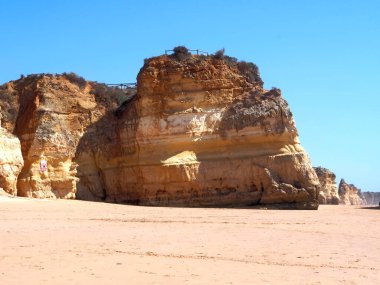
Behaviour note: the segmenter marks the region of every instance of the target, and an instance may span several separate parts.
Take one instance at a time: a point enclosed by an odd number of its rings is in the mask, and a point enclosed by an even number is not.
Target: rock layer
[[[364,205],[366,204],[365,200],[362,195],[361,190],[355,186],[356,185],[346,183],[344,179],[341,179],[338,190],[340,198],[340,202],[341,204],[350,205]]]
[[[319,195],[318,199],[320,204],[334,204],[336,205],[340,203],[340,199],[336,182],[336,176],[334,173],[327,169],[322,167],[314,167],[314,169],[318,177],[321,186]]]
[[[319,182],[306,153],[300,145],[296,128],[287,102],[282,98],[279,89],[264,90],[257,70],[244,70],[237,62],[209,57],[191,56],[184,60],[179,60],[169,56],[160,56],[147,61],[138,76],[138,87],[137,96],[118,111],[119,119],[113,122],[107,121],[99,122],[97,129],[101,131],[96,142],[93,135],[84,136],[77,152],[78,174],[80,178],[78,190],[85,197],[105,198],[112,201],[144,205],[201,206],[241,206],[261,204],[284,204],[301,208],[317,208],[318,202]]]

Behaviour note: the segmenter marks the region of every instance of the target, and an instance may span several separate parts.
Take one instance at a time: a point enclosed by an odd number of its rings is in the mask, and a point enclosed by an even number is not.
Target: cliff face
[[[42,198],[75,198],[77,180],[76,175],[76,165],[73,160],[79,140],[85,131],[87,126],[94,123],[106,113],[108,109],[116,108],[116,103],[112,106],[108,106],[95,95],[91,93],[92,86],[79,78],[64,76],[40,75],[33,75],[9,83],[2,88],[0,95],[2,105],[8,104],[3,120],[7,129],[17,135],[21,142],[22,155],[24,159],[24,165],[18,178],[17,187],[19,196]],[[17,149],[17,143],[12,144]]]
[[[365,200],[367,205],[379,205],[380,201],[380,192],[362,192],[362,196],[363,196]]]
[[[366,203],[363,197],[359,188],[355,187],[355,185],[346,183],[344,179],[341,179],[338,190],[340,198],[340,202],[341,204],[350,205],[365,205]]]
[[[17,195],[17,178],[22,168],[23,164],[23,160],[21,152],[21,147],[18,138],[14,136],[7,131],[1,127],[1,120],[0,123],[0,196],[2,191],[3,190],[12,195]]]
[[[321,186],[319,195],[318,199],[320,204],[334,204],[336,205],[340,203],[340,199],[336,182],[336,176],[334,173],[327,169],[322,167],[315,167],[314,169],[318,177]]]
[[[316,208],[318,204],[319,181],[310,163],[307,155],[300,145],[292,116],[287,103],[282,97],[279,90],[264,91],[257,69],[232,61],[192,55],[185,60],[178,60],[169,56],[161,56],[149,60],[139,72],[137,96],[118,110],[119,119],[114,121],[104,120],[99,122],[97,130],[101,130],[100,140],[95,140],[93,135],[84,135],[77,152],[78,174],[80,178],[78,192],[81,196],[103,198],[113,201],[145,205],[202,206],[230,206],[264,204],[286,204],[301,208]]]

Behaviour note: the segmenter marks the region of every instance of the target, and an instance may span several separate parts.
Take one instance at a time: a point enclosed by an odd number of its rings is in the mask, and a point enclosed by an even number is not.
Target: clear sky
[[[90,80],[109,83],[134,82],[145,58],[161,54],[167,49],[180,45],[212,52],[225,47],[227,55],[255,63],[259,66],[266,88],[279,87],[288,101],[295,118],[302,144],[308,152],[314,165],[328,168],[347,181],[367,191],[380,191],[380,14],[380,0],[315,0],[273,1],[269,0],[193,1],[134,1],[36,0],[32,1],[0,0],[0,84],[31,73],[57,73],[72,71]]]

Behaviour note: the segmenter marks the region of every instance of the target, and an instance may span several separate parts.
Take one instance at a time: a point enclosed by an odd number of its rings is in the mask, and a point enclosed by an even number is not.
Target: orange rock
[[[112,201],[144,205],[181,206],[236,206],[284,204],[296,208],[318,208],[319,182],[306,153],[300,145],[296,128],[287,103],[282,97],[278,89],[264,90],[258,72],[254,67],[250,70],[240,70],[237,62],[193,55],[182,61],[166,55],[148,60],[138,75],[138,95],[123,107],[116,122],[98,121],[98,142],[90,134],[83,137],[79,147],[77,160],[81,176],[78,185],[78,194],[88,197],[94,196]],[[117,134],[112,134],[111,129],[115,129]],[[91,149],[101,150],[95,153]]]

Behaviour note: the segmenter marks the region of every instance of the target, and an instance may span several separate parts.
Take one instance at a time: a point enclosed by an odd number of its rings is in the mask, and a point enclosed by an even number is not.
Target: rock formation
[[[338,190],[336,182],[336,176],[334,173],[327,169],[322,167],[315,167],[314,169],[318,177],[321,187],[318,199],[320,204],[335,204],[335,205],[339,204],[340,200],[338,192]]]
[[[256,66],[230,57],[192,55],[185,52],[177,52],[172,55],[164,55],[147,60],[138,76],[137,96],[120,99],[120,94],[102,85],[85,81],[72,74],[56,75],[33,75],[11,82],[0,88],[0,104],[3,108],[5,119],[4,127],[20,139],[24,165],[18,179],[18,194],[22,196],[37,197],[77,198],[91,200],[101,200],[142,205],[183,206],[212,206],[283,205],[295,208],[314,209],[318,207],[319,182],[306,153],[300,145],[292,114],[279,89],[265,90]]]
[[[341,204],[350,205],[365,205],[366,203],[363,197],[360,189],[355,186],[356,185],[346,183],[344,179],[341,179],[340,183],[339,184],[338,192],[340,197],[340,202]]]
[[[363,196],[365,200],[367,205],[379,205],[380,201],[380,192],[362,192],[362,196]]]
[[[222,58],[189,55],[181,56],[175,55],[169,56],[165,55],[147,60],[138,76],[137,96],[118,110],[116,121],[99,121],[96,129],[100,132],[95,141],[93,134],[84,135],[77,152],[78,174],[78,195],[119,202],[143,205],[199,206],[241,206],[261,204],[285,204],[298,208],[317,208],[318,202],[319,182],[306,153],[300,145],[296,128],[287,102],[282,98],[279,89],[265,90],[256,66],[229,58]]]
[[[24,166],[18,178],[17,187],[19,196],[42,198],[75,198],[77,178],[76,173],[77,166],[73,161],[77,145],[87,126],[96,122],[110,109],[118,107],[117,100],[113,100],[111,96],[98,96],[96,91],[103,86],[96,84],[89,84],[83,79],[71,74],[65,74],[61,76],[43,75],[32,75],[3,85],[0,91],[0,102],[3,106],[4,114],[4,125],[9,131],[14,133],[20,140]],[[15,149],[18,143],[11,143]],[[16,188],[12,188],[13,194]],[[8,157],[10,152],[6,152]]]

